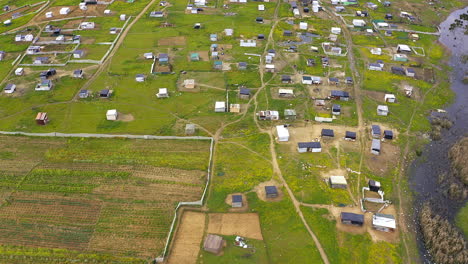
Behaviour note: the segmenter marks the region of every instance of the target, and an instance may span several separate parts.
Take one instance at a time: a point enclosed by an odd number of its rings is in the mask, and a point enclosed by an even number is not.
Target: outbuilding
[[[363,226],[364,222],[364,215],[347,212],[341,212],[341,223],[343,224],[359,226]]]
[[[157,95],[156,93],[157,98],[167,98],[169,97],[168,90],[167,88],[159,88]]]
[[[85,52],[82,50],[75,50],[73,53],[73,58],[81,58],[83,57]]]
[[[215,102],[215,112],[226,112],[226,102],[222,101],[219,101]]]
[[[295,110],[293,109],[285,109],[284,112],[284,119],[287,120],[295,120],[297,115]]]
[[[416,74],[414,69],[412,68],[406,68],[405,72],[406,76],[411,77],[415,77],[415,73]]]
[[[70,8],[68,7],[64,7],[60,9],[59,14],[62,15],[68,15],[66,14],[70,13]]]
[[[187,135],[191,135],[195,134],[196,130],[196,125],[194,124],[186,124],[185,129],[185,134]]]
[[[265,190],[266,198],[274,198],[278,197],[278,191],[276,186],[265,186]]]
[[[345,177],[343,176],[331,176],[329,179],[330,187],[336,189],[346,189],[347,187],[347,182]]]
[[[246,70],[247,68],[247,63],[245,62],[239,62],[238,65],[238,70]]]
[[[48,91],[52,89],[53,85],[52,81],[50,80],[41,80],[41,82],[35,86],[35,91]]]
[[[373,180],[369,180],[368,184],[369,188],[370,191],[374,192],[378,192],[381,188],[381,183],[377,181]]]
[[[402,67],[392,66],[391,68],[391,72],[394,74],[401,75],[405,75],[405,71]]]
[[[383,136],[384,134],[384,139],[392,140],[394,137],[393,131],[389,130],[384,130]]]
[[[391,103],[395,103],[396,101],[396,96],[393,94],[385,94],[384,98],[385,102]]]
[[[136,81],[139,82],[144,82],[145,80],[145,75],[143,74],[137,74],[135,78]]]
[[[395,230],[396,228],[396,223],[395,219],[393,215],[383,214],[377,213],[373,215],[372,220],[372,227],[377,230],[379,231],[390,232]]]
[[[232,207],[234,208],[238,208],[243,206],[243,199],[242,195],[232,195]]]
[[[83,99],[88,97],[90,93],[89,92],[88,90],[84,89],[82,90],[80,90],[79,95],[78,93],[79,98]]]
[[[346,131],[345,134],[345,140],[350,141],[355,141],[357,137],[357,133],[356,132]]]
[[[331,129],[322,129],[321,132],[321,136],[324,137],[334,137],[334,131]]]
[[[372,125],[371,128],[371,136],[374,138],[380,138],[381,134],[381,129],[379,125]]]
[[[333,104],[332,107],[332,114],[335,115],[340,115],[341,113],[341,105],[337,104]]]
[[[312,152],[321,152],[321,143],[319,142],[299,142],[297,148],[299,153]]]
[[[282,142],[286,142],[289,141],[289,132],[288,128],[284,125],[280,125],[276,126],[276,128],[278,137],[278,141]]]
[[[292,89],[279,89],[278,92],[278,96],[284,98],[290,98],[294,97],[294,93]]]
[[[106,115],[106,119],[112,121],[113,121],[117,120],[118,116],[118,113],[116,109],[110,109],[112,110],[107,110]]]
[[[206,238],[205,239],[204,244],[203,246],[204,250],[217,255],[220,254],[225,244],[225,242],[221,236],[216,235],[212,234],[208,234]]]
[[[24,68],[17,68],[15,71],[15,75],[20,76],[24,74]]]
[[[9,83],[9,85],[8,83],[4,89],[4,92],[8,94],[14,93],[16,89],[16,85],[11,83]]]
[[[397,47],[397,52],[400,53],[411,53],[411,48],[407,45],[402,44],[398,44]]]
[[[381,147],[380,140],[376,139],[372,139],[371,148],[371,153],[375,155],[380,155],[381,149]]]
[[[332,90],[330,94],[330,98],[333,99],[344,101],[348,101],[349,99],[349,93],[344,91],[336,90]]]
[[[352,24],[353,22],[354,27],[362,27],[366,26],[366,22],[364,20],[360,19],[353,19]]]
[[[377,108],[377,114],[381,116],[387,116],[389,112],[388,106],[384,105],[378,105]]]
[[[83,78],[83,70],[81,69],[77,69],[79,70],[75,70],[73,73],[73,77],[76,78]]]
[[[292,83],[292,79],[290,75],[281,75],[281,82],[284,83]]]
[[[39,112],[36,116],[35,121],[36,119],[36,124],[41,125],[46,125],[49,121],[47,113],[43,112]]]
[[[259,116],[259,120],[279,120],[279,112],[274,110],[267,110],[263,111],[259,111],[258,116]]]
[[[251,93],[250,89],[246,88],[240,88],[239,91],[239,98],[242,99],[246,100],[250,99],[250,95]]]

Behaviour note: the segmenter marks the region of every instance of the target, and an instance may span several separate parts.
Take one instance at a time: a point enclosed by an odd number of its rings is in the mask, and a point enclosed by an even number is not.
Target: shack
[[[116,121],[118,117],[118,113],[116,109],[110,109],[112,110],[107,110],[106,115],[106,119],[112,121]]]
[[[369,186],[369,190],[374,192],[378,192],[381,188],[381,183],[377,181],[373,180],[369,180],[368,184]]]
[[[243,206],[243,199],[242,195],[232,195],[232,207],[234,208],[238,208]]]
[[[312,152],[321,152],[321,143],[319,142],[299,142],[297,148],[299,153]]]
[[[278,191],[276,186],[265,186],[266,199],[267,198],[274,198],[278,197]]]
[[[280,125],[276,126],[276,128],[278,137],[278,141],[283,142],[289,141],[289,131],[287,127],[283,125]]]
[[[204,250],[214,254],[220,254],[225,244],[225,242],[221,236],[216,235],[212,234],[208,234],[206,238],[205,239],[203,249],[204,247]]]
[[[394,135],[392,131],[390,130],[384,130],[384,139],[387,139],[392,140],[394,137]]]
[[[334,131],[331,129],[322,129],[321,134],[322,137],[334,137]]]
[[[377,213],[373,215],[372,220],[372,227],[377,230],[379,231],[390,232],[395,230],[396,228],[396,223],[395,219],[393,215],[383,214]]]
[[[360,214],[351,213],[347,212],[342,212],[341,215],[341,223],[349,225],[362,226],[363,226],[364,222],[364,215]]]
[[[380,126],[376,125],[372,125],[371,128],[371,136],[374,138],[380,138],[381,134],[381,131]]]
[[[295,120],[297,115],[295,110],[293,109],[285,109],[284,112],[284,119],[287,120]]]
[[[185,134],[187,135],[191,135],[195,134],[196,130],[196,125],[194,124],[186,124],[185,129]]]
[[[36,116],[36,124],[41,125],[46,125],[49,121],[47,114],[48,113],[43,112],[39,112]]]
[[[371,153],[375,155],[379,155],[381,151],[381,147],[380,140],[376,139],[372,139],[371,149]]]
[[[215,112],[226,112],[226,102],[222,101],[219,101],[215,102]]]
[[[239,98],[242,99],[246,100],[250,99],[250,89],[246,88],[240,88],[239,91]]]
[[[347,187],[347,182],[345,177],[343,176],[331,176],[329,179],[330,187],[336,189],[346,189]]]
[[[357,137],[357,133],[356,132],[346,131],[345,134],[345,140],[350,141],[355,141]]]

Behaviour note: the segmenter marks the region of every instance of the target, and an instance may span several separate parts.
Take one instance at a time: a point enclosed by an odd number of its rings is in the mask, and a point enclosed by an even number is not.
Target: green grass
[[[464,232],[466,238],[467,236],[468,238],[468,224],[466,220],[467,218],[468,220],[468,206],[466,203],[465,206],[461,208],[456,217],[456,223],[459,228]]]

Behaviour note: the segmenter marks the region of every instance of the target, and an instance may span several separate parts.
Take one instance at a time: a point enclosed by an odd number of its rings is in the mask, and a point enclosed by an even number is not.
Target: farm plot
[[[0,189],[3,205],[0,209],[0,228],[3,234],[0,241],[3,245],[48,248],[57,248],[85,253],[90,252],[150,260],[162,253],[176,205],[180,201],[193,201],[199,199],[204,187],[209,145],[208,141],[170,140],[72,139],[13,137],[0,136],[2,178]],[[21,170],[14,168],[13,163],[19,165],[28,160],[31,165]],[[187,155],[194,157],[187,161]]]

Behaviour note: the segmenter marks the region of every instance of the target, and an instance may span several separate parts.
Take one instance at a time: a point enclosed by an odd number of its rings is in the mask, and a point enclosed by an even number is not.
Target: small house
[[[83,22],[80,24],[80,28],[83,29],[94,29],[95,27],[95,23],[93,22]]]
[[[78,59],[83,57],[84,55],[84,51],[82,50],[75,50],[73,53],[73,58],[78,58]]]
[[[302,79],[302,84],[311,85],[312,83],[312,77],[310,76],[303,76]]]
[[[195,29],[200,29],[201,27],[201,23],[195,23],[193,27]]]
[[[341,28],[337,27],[332,27],[331,29],[331,33],[334,34],[338,35],[341,34]]]
[[[292,79],[290,75],[281,75],[281,82],[284,83],[292,83]]]
[[[329,66],[329,58],[327,57],[323,57],[321,58],[322,64],[323,67]],[[318,48],[317,51],[318,53]]]
[[[194,89],[195,87],[195,80],[193,79],[186,79],[185,81],[184,79],[183,86],[184,88],[189,89]]]
[[[381,130],[380,126],[376,125],[372,125],[371,128],[371,136],[374,138],[380,138],[381,134]]]
[[[345,11],[345,7],[343,6],[336,6],[335,9],[336,12],[344,12]]]
[[[263,5],[258,5],[258,11],[265,11],[265,6]]]
[[[350,141],[355,141],[357,137],[357,133],[356,132],[346,131],[345,134],[345,140]]]
[[[307,30],[308,28],[308,23],[306,22],[300,22],[299,25],[299,29],[302,30]]]
[[[154,57],[153,53],[151,52],[147,52],[149,53],[144,53],[144,58],[147,59],[153,59]]]
[[[278,92],[278,96],[282,98],[290,98],[294,97],[294,93],[292,89],[279,89]]]
[[[385,19],[390,20],[394,19],[393,18],[393,15],[389,13],[388,12],[385,16]]]
[[[256,47],[256,41],[254,40],[249,39],[247,40],[240,40],[240,46],[243,47]]]
[[[223,62],[219,60],[215,61],[214,62],[214,69],[221,70],[223,69]]]
[[[354,26],[355,27],[364,27],[366,26],[366,22],[364,20],[360,19],[353,19],[352,23]]]
[[[359,17],[368,17],[369,13],[367,11],[363,11],[360,10],[356,11],[355,15]]]
[[[289,141],[289,132],[288,128],[284,125],[278,125],[280,126],[276,126],[277,133],[278,137],[278,141],[283,142]]]
[[[12,22],[9,18],[8,20],[6,20],[3,22],[4,26],[9,26],[13,23]]]
[[[160,18],[164,16],[164,12],[160,11],[154,11],[150,12],[150,17],[156,18]]]
[[[144,74],[137,74],[135,78],[136,81],[139,82],[144,82],[146,77],[145,76]]]
[[[353,80],[352,77],[346,77],[345,79],[345,83],[348,85],[352,85],[353,84]]]
[[[402,67],[392,66],[391,68],[391,72],[394,74],[401,75],[405,75],[405,71]]]
[[[346,189],[347,187],[347,182],[345,177],[343,176],[331,176],[329,179],[329,183],[331,188],[338,189]]]
[[[335,77],[331,77],[328,79],[328,83],[331,85],[338,85],[339,83],[339,79]]]
[[[415,77],[415,70],[412,68],[406,68],[405,72],[406,76],[411,77]]]
[[[191,53],[190,56],[190,60],[193,61],[198,61],[200,60],[199,53]]]
[[[396,223],[395,219],[393,215],[383,214],[377,213],[373,215],[372,220],[372,227],[377,230],[379,231],[390,232],[395,230],[396,228]]]
[[[393,35],[393,32],[390,30],[386,30],[384,34],[385,36],[389,37]]]
[[[226,112],[226,102],[222,101],[216,101],[215,104],[215,112]]]
[[[119,29],[115,27],[111,27],[113,28],[110,28],[109,33],[112,34],[117,34],[119,30]]]
[[[344,91],[336,90],[332,90],[330,93],[330,98],[333,99],[343,101],[348,101],[349,99],[349,93]]]
[[[233,36],[233,29],[227,28],[229,29],[225,29],[224,32],[226,36]]]
[[[208,252],[212,253],[216,255],[220,254],[225,244],[225,242],[221,236],[216,235],[212,234],[208,234],[204,242],[203,249]]]
[[[234,208],[238,208],[243,206],[243,199],[242,195],[232,195],[232,207]]]
[[[88,97],[90,93],[88,90],[82,89],[84,90],[80,90],[79,95],[78,93],[79,98],[84,99],[84,98],[88,98]]]
[[[73,73],[73,77],[76,78],[83,78],[83,70],[81,69],[77,69],[79,70],[75,70]]]
[[[229,112],[236,113],[240,113],[241,108],[240,105],[241,104],[229,104]]]
[[[35,121],[36,119],[36,124],[41,125],[46,125],[49,121],[47,113],[43,112],[39,112],[36,116]]]
[[[168,90],[167,88],[159,88],[157,95],[156,93],[157,98],[167,98],[169,97]]]
[[[39,76],[41,80],[43,80],[47,79],[51,76],[52,76],[56,74],[56,70],[53,68],[51,68],[45,71],[40,72]]]
[[[382,55],[382,49],[380,48],[371,48],[370,52],[372,53],[370,54],[377,55]]]
[[[377,181],[373,180],[369,180],[368,182],[369,190],[373,192],[378,192],[381,188],[381,183]]]
[[[288,30],[284,30],[283,32],[283,36],[292,36],[293,35],[292,31]]]
[[[334,131],[331,129],[322,129],[321,132],[321,136],[324,137],[334,137]]]
[[[393,131],[389,130],[384,130],[383,136],[384,134],[384,139],[392,140],[394,137]]]
[[[16,89],[16,85],[11,83],[9,83],[9,85],[8,83],[4,89],[4,92],[8,94],[14,93]]]
[[[266,64],[265,67],[265,71],[267,72],[271,72],[271,73],[275,72],[275,65],[273,64]]]
[[[112,110],[107,110],[106,115],[106,119],[110,121],[116,121],[118,117],[118,113],[116,109],[110,109]]]
[[[360,214],[351,213],[347,212],[341,212],[341,223],[344,224],[358,226],[363,226],[364,222],[364,215]]]
[[[24,68],[17,68],[15,71],[15,75],[20,76],[24,74]]]
[[[126,14],[121,14],[119,17],[120,21],[125,21],[126,19]]]
[[[407,55],[398,53],[397,53],[393,55],[393,60],[396,61],[403,62],[407,62],[408,60],[408,59]]]
[[[185,129],[185,134],[187,135],[191,135],[195,134],[196,130],[196,125],[194,124],[186,124]]]
[[[414,41],[419,40],[419,35],[415,33],[409,33],[408,37],[410,37],[408,38]]]
[[[276,186],[265,186],[265,190],[266,198],[274,198],[278,197],[278,191]]]
[[[262,17],[257,17],[255,21],[258,23],[263,23],[264,21]]]
[[[279,112],[274,110],[267,110],[263,111],[259,111],[258,116],[260,121],[261,120],[279,120]]]
[[[217,41],[218,39],[217,34],[210,34],[210,41]]]
[[[411,53],[411,49],[408,45],[398,44],[397,47],[397,52],[400,53]]]
[[[341,106],[338,104],[333,104],[332,107],[332,114],[335,115],[340,115],[341,113]]]
[[[285,109],[284,112],[284,119],[287,120],[295,120],[297,115],[295,110],[293,109]]]
[[[168,64],[169,62],[169,55],[166,53],[161,53],[159,54],[158,55],[158,60],[159,64],[164,65]]]
[[[384,105],[378,105],[377,108],[377,114],[381,116],[387,116],[389,112],[388,106]]]
[[[312,67],[316,65],[315,59],[312,59],[310,58],[306,60],[306,64],[308,67]]]
[[[258,34],[257,37],[257,39],[261,40],[265,39],[265,35],[263,34]]]
[[[299,153],[312,152],[321,152],[321,143],[319,142],[299,142],[297,148]]]
[[[409,97],[411,97],[413,92],[413,87],[408,85],[405,85],[403,88],[406,96]]]
[[[385,94],[384,98],[385,102],[391,103],[395,103],[396,101],[396,96],[393,94]]]
[[[41,51],[41,47],[39,46],[32,46],[28,47],[28,48],[26,52],[26,54],[33,54],[37,53]]]
[[[246,70],[247,68],[247,63],[245,62],[239,62],[238,65],[238,69],[241,70]]]
[[[371,148],[371,153],[375,155],[380,155],[381,149],[381,147],[380,140],[376,139],[372,139]]]
[[[66,15],[70,13],[70,8],[68,7],[64,7],[60,9],[59,12],[60,15]]]
[[[104,98],[109,98],[111,95],[111,91],[108,89],[104,89],[99,92],[99,97]]]
[[[0,51],[0,61],[4,60],[6,54],[5,51]]]
[[[43,80],[38,84],[36,85],[35,90],[36,91],[47,91],[51,90],[51,89],[53,85],[51,80]]]
[[[383,66],[380,65],[382,64],[376,63],[369,63],[368,69],[371,70],[377,71],[381,71],[383,70]]]
[[[246,100],[250,99],[250,95],[251,93],[250,89],[246,88],[240,88],[239,91],[239,98],[242,99]]]
[[[33,62],[33,64],[39,65],[44,64],[48,64],[49,62],[49,57],[36,57]]]
[[[275,57],[276,55],[276,51],[274,49],[270,49],[267,51],[267,55],[270,56]]]

